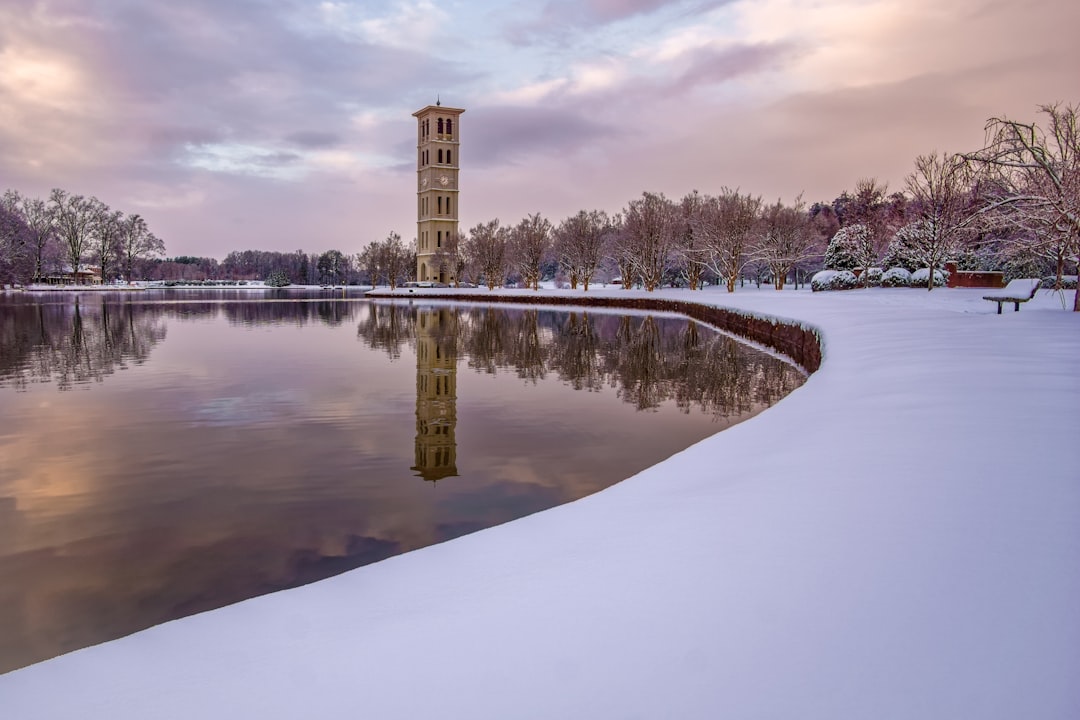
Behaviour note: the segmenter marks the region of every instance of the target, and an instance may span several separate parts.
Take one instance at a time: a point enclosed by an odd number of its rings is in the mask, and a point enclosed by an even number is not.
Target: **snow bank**
[[[1056,295],[1043,291],[1020,312],[998,316],[977,290],[869,289],[842,293],[671,291],[660,296],[719,304],[806,322],[822,331],[826,356],[820,370],[779,405],[603,492],[545,512],[366,567],[310,586],[254,599],[0,676],[0,707],[7,718],[511,718],[1076,718],[1080,716],[1080,489],[1075,450],[1080,428],[1080,315],[1062,311]],[[609,296],[646,296],[636,291],[609,290]]]

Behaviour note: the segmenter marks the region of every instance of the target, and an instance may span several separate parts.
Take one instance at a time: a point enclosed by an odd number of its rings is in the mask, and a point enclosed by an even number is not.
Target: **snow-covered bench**
[[[1010,281],[999,294],[984,296],[984,299],[997,302],[997,314],[1002,314],[1002,304],[1011,301],[1014,305],[1014,312],[1019,310],[1020,303],[1026,302],[1034,297],[1041,283],[1041,279],[1031,278],[1020,278]]]

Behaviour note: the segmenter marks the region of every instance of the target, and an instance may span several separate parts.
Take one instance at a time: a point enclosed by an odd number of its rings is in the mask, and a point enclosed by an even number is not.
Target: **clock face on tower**
[[[439,179],[440,184],[445,187],[449,184],[449,177],[445,175],[441,175]]]
[[[426,187],[428,184],[428,179],[427,177],[423,177],[421,181],[422,186]]]

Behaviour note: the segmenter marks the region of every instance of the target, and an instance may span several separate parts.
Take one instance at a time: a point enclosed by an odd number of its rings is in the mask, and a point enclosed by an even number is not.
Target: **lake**
[[[558,505],[603,489],[773,404],[804,381],[797,367],[699,323],[674,315],[470,304],[372,301],[350,292],[164,290],[135,293],[0,293],[0,673],[191,614],[305,583]]]

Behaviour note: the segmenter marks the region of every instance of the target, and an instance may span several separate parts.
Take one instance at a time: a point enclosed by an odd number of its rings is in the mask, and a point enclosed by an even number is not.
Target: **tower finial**
[[[439,94],[437,94],[437,99],[436,106],[441,106],[441,102]]]

